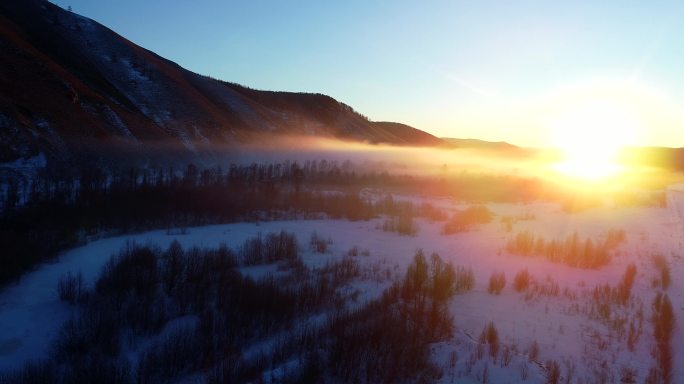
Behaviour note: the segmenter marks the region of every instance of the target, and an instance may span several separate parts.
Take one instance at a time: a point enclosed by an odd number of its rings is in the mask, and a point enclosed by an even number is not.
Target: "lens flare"
[[[639,122],[624,106],[608,101],[591,101],[568,108],[564,113],[557,117],[550,126],[553,136],[554,146],[561,151],[561,161],[554,165],[555,170],[571,177],[589,180],[596,180],[615,175],[621,172],[623,168],[618,162],[618,155],[620,150],[633,142],[639,127]]]

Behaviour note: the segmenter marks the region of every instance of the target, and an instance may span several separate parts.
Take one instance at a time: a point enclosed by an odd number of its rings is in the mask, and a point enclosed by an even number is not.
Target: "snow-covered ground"
[[[370,256],[359,258],[360,262],[387,266],[397,277],[402,275],[417,249],[423,249],[427,256],[434,251],[453,264],[472,268],[476,278],[475,290],[452,298],[449,308],[458,331],[454,339],[434,345],[434,360],[444,368],[443,382],[475,382],[485,368],[482,361],[474,363],[467,374],[468,359],[476,349],[478,336],[486,323],[494,321],[503,344],[515,347],[512,362],[507,367],[501,361],[486,363],[490,382],[522,382],[522,370],[529,369],[529,382],[540,382],[544,369],[527,359],[527,350],[535,340],[539,346],[539,361],[557,360],[566,375],[574,364],[574,378],[592,381],[594,371],[603,366],[615,374],[609,381],[620,381],[621,367],[636,369],[640,383],[655,363],[650,351],[654,344],[651,321],[651,302],[657,291],[651,284],[657,274],[650,257],[658,253],[667,257],[673,279],[667,291],[679,322],[674,338],[674,382],[684,382],[684,281],[678,278],[684,275],[684,186],[671,186],[667,193],[667,208],[647,207],[601,207],[571,214],[565,213],[559,205],[545,203],[523,204],[488,204],[489,208],[497,215],[493,221],[472,231],[450,235],[441,234],[443,223],[418,219],[419,232],[414,236],[403,236],[381,230],[383,219],[356,222],[333,220],[285,221],[231,224],[189,228],[186,234],[170,234],[164,230],[98,240],[63,253],[53,263],[42,265],[0,293],[0,372],[18,366],[28,360],[44,357],[61,324],[70,316],[71,307],[59,301],[56,291],[57,282],[66,272],[82,273],[87,283],[91,284],[107,260],[129,241],[165,247],[176,238],[183,246],[215,247],[223,243],[234,248],[256,234],[284,230],[297,234],[305,263],[313,265],[327,258],[339,257],[353,247],[369,251]],[[624,229],[628,237],[609,265],[596,270],[579,269],[549,262],[542,258],[510,255],[504,249],[507,240],[517,232],[528,230],[549,239],[562,238],[574,232],[595,238],[611,229]],[[633,317],[640,302],[644,309],[643,328],[634,351],[630,351],[613,329],[584,313],[593,287],[602,284],[617,285],[629,263],[635,263],[638,271],[633,291],[635,306],[626,314]],[[558,296],[532,295],[528,297],[512,289],[513,276],[525,267],[538,282],[544,282],[547,276],[557,283],[562,293]],[[313,231],[334,241],[327,256],[311,253],[306,246]],[[489,277],[494,272],[505,272],[508,283],[500,296],[487,293]],[[384,286],[366,281],[357,284],[367,297],[378,295]],[[430,202],[451,213],[463,208],[462,204],[444,199]],[[520,217],[509,232],[500,220],[501,216]],[[257,274],[268,272],[268,267],[250,267],[244,273]],[[416,197],[407,197],[418,203],[429,200]]]

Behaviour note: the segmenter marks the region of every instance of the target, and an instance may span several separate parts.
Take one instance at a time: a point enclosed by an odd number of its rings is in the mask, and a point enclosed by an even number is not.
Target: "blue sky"
[[[684,135],[675,128],[684,123],[684,22],[684,2],[604,1],[600,2],[498,1],[343,1],[239,1],[200,0],[191,2],[161,1],[129,1],[59,0],[55,3],[104,24],[129,39],[196,72],[261,89],[316,92],[324,93],[348,104],[371,119],[400,121],[440,136],[467,137],[507,141],[524,145],[542,145],[549,140],[549,122],[573,109],[572,104],[599,94],[604,98],[620,98],[616,103],[636,114],[642,128],[641,144],[684,145]]]

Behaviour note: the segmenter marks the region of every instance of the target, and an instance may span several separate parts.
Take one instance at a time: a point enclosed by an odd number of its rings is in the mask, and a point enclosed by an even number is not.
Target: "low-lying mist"
[[[445,147],[421,147],[363,143],[305,137],[283,137],[266,142],[254,143],[238,148],[226,148],[222,150],[221,160],[230,163],[240,163],[294,161],[301,162],[324,159],[341,163],[349,162],[369,170],[385,171],[391,173],[408,173],[416,175],[440,175],[447,171],[458,171],[500,173],[509,174],[513,172],[527,174],[536,160],[536,153],[531,150],[513,150]]]
[[[619,159],[622,169],[620,173],[599,179],[587,180],[566,175],[556,169],[555,165],[563,159],[558,150],[543,148],[524,148],[496,143],[462,141],[462,145],[446,142],[443,146],[427,147],[389,145],[304,136],[259,135],[249,141],[236,144],[217,144],[209,142],[165,143],[138,142],[133,145],[129,142],[120,141],[104,143],[79,143],[80,148],[89,148],[85,159],[76,159],[83,166],[94,166],[119,172],[131,167],[147,169],[172,168],[181,173],[190,163],[201,169],[220,167],[225,170],[232,165],[295,163],[301,165],[315,161],[333,162],[336,168],[357,174],[378,173],[442,179],[451,179],[469,175],[533,179],[549,184],[556,190],[570,190],[574,193],[595,194],[608,191],[612,192],[627,189],[658,189],[681,179],[677,160],[678,153],[676,149],[625,149]],[[74,172],[78,167],[73,167],[65,172]]]
[[[674,152],[657,149],[625,149],[617,160],[622,168],[622,172],[597,180],[587,180],[562,174],[556,170],[555,165],[562,160],[562,155],[558,150],[547,148],[524,148],[512,146],[500,146],[495,143],[486,143],[475,146],[462,146],[448,145],[432,147],[402,146],[366,143],[320,138],[283,136],[255,142],[239,147],[215,147],[212,152],[216,154],[215,165],[243,164],[290,161],[301,163],[317,160],[335,161],[348,170],[360,172],[385,172],[396,175],[430,176],[448,178],[462,173],[541,179],[564,188],[584,190],[593,193],[600,191],[630,188],[660,188],[680,179]]]

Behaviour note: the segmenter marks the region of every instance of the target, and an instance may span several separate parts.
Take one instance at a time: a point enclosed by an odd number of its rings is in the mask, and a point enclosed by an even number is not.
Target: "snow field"
[[[297,234],[303,261],[310,267],[323,266],[326,261],[340,257],[356,245],[360,251],[368,251],[369,256],[358,256],[358,261],[380,275],[401,279],[417,248],[423,250],[427,256],[436,251],[444,260],[473,270],[476,282],[473,291],[453,297],[448,306],[457,330],[455,338],[434,344],[433,358],[443,369],[442,382],[475,382],[482,379],[485,368],[490,382],[521,382],[525,364],[529,382],[543,382],[543,361],[555,359],[566,376],[574,364],[574,378],[592,380],[592,373],[605,361],[618,382],[621,366],[636,369],[640,382],[655,363],[650,351],[654,343],[650,321],[651,302],[657,291],[651,282],[656,273],[651,261],[652,254],[662,254],[668,259],[673,279],[668,293],[680,323],[684,320],[684,283],[677,278],[684,275],[684,264],[681,255],[684,239],[684,195],[678,185],[668,190],[668,208],[642,207],[602,207],[571,214],[564,212],[558,205],[546,203],[522,204],[486,204],[496,216],[491,223],[482,225],[472,231],[448,235],[440,234],[443,223],[416,219],[419,230],[415,236],[404,236],[380,230],[384,218],[355,222],[332,220],[286,221],[231,224],[189,228],[186,234],[170,234],[164,230],[97,240],[63,253],[54,262],[42,265],[0,293],[0,372],[20,366],[23,362],[45,356],[62,323],[71,316],[72,307],[59,301],[56,291],[57,282],[65,273],[82,273],[87,284],[91,285],[106,261],[129,241],[166,247],[176,238],[186,249],[193,246],[213,248],[223,243],[235,249],[251,236],[284,230]],[[562,238],[574,232],[594,238],[611,229],[625,229],[628,238],[608,265],[596,270],[579,269],[552,263],[542,258],[511,255],[504,250],[505,242],[516,233],[525,230],[549,239]],[[624,311],[629,318],[641,304],[644,312],[643,329],[634,351],[630,351],[612,328],[584,314],[593,288],[602,284],[617,285],[629,263],[634,263],[639,269],[632,292],[635,304]],[[474,362],[467,360],[477,352],[478,337],[486,323],[491,321],[496,325],[502,345],[515,347],[509,365],[485,357]],[[548,276],[560,289],[574,296],[515,293],[512,286],[514,275],[525,267],[539,284]],[[355,300],[360,303],[378,296],[387,285],[381,277],[366,276],[348,288],[356,291]],[[680,326],[674,331],[674,382],[684,381],[684,329]],[[445,199],[431,200],[419,197],[406,197],[415,203],[429,202],[451,214],[468,206]],[[505,272],[507,285],[499,296],[487,293],[488,278],[494,272]],[[314,231],[322,237],[333,239],[326,254],[317,254],[308,249],[309,238]],[[274,265],[243,267],[243,273],[256,277],[277,271]],[[538,363],[528,361],[529,346],[536,341],[540,348]],[[527,217],[514,222],[509,233],[500,220],[502,216]]]

